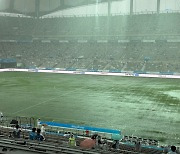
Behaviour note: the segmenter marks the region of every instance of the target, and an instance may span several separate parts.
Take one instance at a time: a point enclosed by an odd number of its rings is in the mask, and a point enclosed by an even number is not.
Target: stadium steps
[[[84,150],[80,149],[76,149],[68,147],[59,146],[49,145],[44,142],[37,142],[25,141],[22,139],[15,140],[9,139],[0,139],[0,147],[12,148],[15,149],[27,151],[31,151],[39,153],[59,153],[76,154],[98,154],[97,152],[93,151]]]
[[[59,136],[53,137],[55,136],[51,135],[46,136],[46,138],[47,140],[43,142],[33,141],[27,140],[22,138],[20,139],[8,138],[9,131],[11,131],[11,129],[7,129],[9,128],[3,130],[5,130],[5,135],[2,136],[1,139],[4,143],[11,143],[9,147],[15,148],[14,146],[23,146],[23,147],[27,145],[29,146],[31,150],[39,151],[42,152],[42,151],[45,152],[44,149],[46,149],[46,153],[52,149],[59,148],[62,150],[61,151],[62,154],[64,150],[66,154],[67,152],[68,154],[69,149],[70,148],[67,143],[68,143],[68,138],[60,136],[58,139]],[[79,153],[83,150],[83,153],[88,153],[93,154],[98,152],[101,153],[109,153],[109,151],[104,151],[96,149],[88,150],[88,152],[85,151],[78,146],[74,147],[73,146],[73,151],[70,151],[69,153],[74,153],[74,151]],[[123,152],[130,153],[130,152],[124,150],[121,150],[117,151],[111,151],[111,153],[119,153]],[[26,132],[24,135],[25,138],[28,138],[28,133],[30,132]],[[60,144],[60,143],[62,140],[63,139],[66,144]],[[83,139],[79,139],[79,145],[82,140]],[[21,150],[26,150],[24,149],[18,149]],[[6,138],[3,137],[6,135]],[[23,144],[26,142],[26,145]],[[59,152],[58,151],[59,149],[55,151]],[[78,143],[78,138],[77,141]],[[60,141],[57,141],[58,140]],[[12,146],[13,144],[13,147]]]
[[[32,146],[41,144],[44,148],[46,146],[53,147],[64,147],[69,148],[68,143],[68,137],[47,134],[45,135],[46,139],[45,141],[40,143],[37,141],[30,141],[29,138],[29,131],[25,130],[23,130],[21,134],[22,139],[21,137],[19,144],[21,143],[23,144],[22,140],[27,142]],[[122,153],[136,153],[134,145],[129,145],[121,143],[120,144],[120,151],[119,149],[118,153],[124,152]],[[13,138],[8,138],[10,133],[12,132],[12,128],[1,128],[1,132],[0,139],[4,139],[13,140]],[[156,154],[162,153],[162,151],[151,148],[144,148],[143,146],[142,151],[143,153]],[[80,150],[81,148],[79,147],[80,143],[83,139],[84,138],[77,138],[76,140],[77,146],[74,148],[72,149],[76,149]],[[125,136],[125,138],[132,139],[129,141],[133,141],[134,138],[133,137]],[[112,142],[108,142],[108,147],[112,147]],[[106,152],[100,149],[100,153],[106,153]],[[88,150],[94,152],[95,152],[98,150],[96,149],[94,150]],[[113,150],[112,153],[116,153],[117,151],[118,150]],[[16,144],[18,144],[18,140],[16,140]],[[146,138],[145,140],[147,140]]]

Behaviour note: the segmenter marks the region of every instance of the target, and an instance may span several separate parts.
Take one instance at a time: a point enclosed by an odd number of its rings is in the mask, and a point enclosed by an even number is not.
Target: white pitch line
[[[57,98],[58,97],[54,97],[50,99],[40,103],[30,106],[26,108],[25,108],[11,114],[16,114],[22,111],[24,111],[31,108],[36,107],[36,106],[44,104],[52,100]],[[69,92],[62,95],[60,96],[64,96],[70,93],[78,91],[79,90],[76,90]]]
[[[44,104],[47,102],[52,100],[56,98],[57,97],[52,98],[43,102],[33,105],[18,111],[11,114],[16,114],[22,111],[35,107],[39,105]]]

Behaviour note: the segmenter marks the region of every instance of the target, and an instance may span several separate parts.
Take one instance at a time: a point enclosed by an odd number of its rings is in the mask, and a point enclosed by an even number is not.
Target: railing
[[[139,138],[135,136],[124,136],[120,143],[120,147],[119,151],[117,150],[113,150],[112,153],[115,152],[136,153],[135,150],[135,146],[134,142],[138,140],[139,141],[141,141],[141,147],[143,152],[144,150],[144,153],[161,153],[165,149],[162,147],[158,147],[158,141],[154,140]],[[65,128],[49,126],[46,126],[46,130],[47,132],[46,136],[47,138],[46,142],[41,144],[42,145],[42,149],[45,148],[43,144],[50,143],[53,145],[52,142],[60,144],[57,146],[59,147],[61,143],[59,142],[64,140],[64,141],[68,143],[68,137],[64,136],[64,134],[68,133],[68,132],[76,134],[74,135],[79,135],[76,140],[81,139],[85,138],[83,137],[88,137],[97,132],[89,131],[88,135],[85,130]],[[3,120],[2,124],[11,126],[12,125],[8,123],[12,121],[12,119],[13,119],[18,121],[19,125],[25,126],[24,125],[24,124],[35,126],[35,118],[21,117],[4,117]],[[29,127],[25,128],[26,129],[22,129],[22,138],[19,140],[10,141],[10,143],[16,143],[13,145],[15,149],[19,149],[21,144],[26,146],[28,141],[28,148],[31,143],[27,138],[28,139],[29,130],[30,132]],[[5,127],[1,127],[0,132],[0,147],[5,144],[3,143],[1,144],[1,141],[4,136],[7,136],[6,139],[11,131],[12,133],[12,128]],[[103,136],[103,135],[108,133],[102,133],[98,132],[98,133],[102,138],[105,137],[105,138],[108,136]],[[109,144],[112,144],[112,140],[107,140]],[[62,147],[62,149],[66,148],[67,147]],[[7,142],[4,139],[3,142]],[[33,144],[37,144],[37,141],[36,143],[32,143]],[[110,134],[111,138],[112,139],[112,134],[111,136]],[[12,139],[14,138],[9,138]],[[108,146],[111,147],[110,145]],[[49,148],[51,147],[46,147]]]
[[[34,127],[36,127],[36,122],[35,118],[31,117],[26,117],[14,116],[16,117],[10,116],[4,116],[1,123],[1,126],[10,127],[12,127],[16,125],[17,124],[22,128],[25,129],[30,129]],[[16,121],[17,123],[15,123]]]

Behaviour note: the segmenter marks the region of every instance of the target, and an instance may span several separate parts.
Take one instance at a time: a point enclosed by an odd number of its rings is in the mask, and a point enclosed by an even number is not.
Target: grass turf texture
[[[164,143],[173,144],[180,144],[180,80],[178,79],[143,78],[127,77],[103,76],[79,75],[54,74],[40,73],[29,73],[5,72],[0,74],[0,111],[7,115],[14,116],[41,117],[41,119],[57,121],[63,123],[69,123],[99,127],[118,129],[122,130],[122,134],[129,135],[133,134],[142,137],[157,139]]]

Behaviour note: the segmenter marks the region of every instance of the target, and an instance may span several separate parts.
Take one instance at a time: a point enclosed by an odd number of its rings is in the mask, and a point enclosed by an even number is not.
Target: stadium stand
[[[55,42],[49,43],[35,42],[29,43],[5,42],[0,42],[0,56],[3,58],[15,58],[17,61],[17,63],[22,63],[25,67],[29,68],[33,68],[37,67],[42,68],[68,68],[85,69],[106,70],[119,69],[117,70],[130,71],[155,72],[180,72],[179,59],[178,53],[180,48],[178,43],[170,43],[166,44],[162,43],[150,43],[152,44],[140,43],[136,44],[130,43],[126,44],[112,43],[114,44],[109,43],[103,44],[105,43],[61,43]],[[147,60],[144,58],[146,57],[150,58]]]
[[[136,152],[134,142],[137,140],[141,141],[141,152],[139,153],[156,154],[161,154],[164,150],[165,148],[169,150],[170,150],[170,146],[168,147],[162,147],[158,145],[158,141],[150,139],[146,139],[140,138],[136,136],[124,136],[124,137],[119,143],[119,149],[116,149],[112,148],[113,140],[108,139],[107,142],[107,148],[97,147],[94,148],[96,149],[83,149],[79,146],[81,141],[89,137],[87,137],[83,135],[78,135],[76,138],[76,146],[74,147],[69,146],[68,142],[69,138],[69,137],[63,135],[59,135],[52,130],[51,133],[46,132],[46,140],[42,142],[34,140],[30,140],[29,137],[29,133],[31,129],[29,127],[25,128],[24,126],[24,122],[26,121],[26,125],[29,126],[33,127],[34,126],[32,118],[30,119],[23,117],[14,118],[12,119],[17,119],[19,124],[21,122],[23,127],[22,130],[21,137],[19,138],[12,138],[14,137],[10,135],[14,129],[14,128],[10,126],[9,122],[12,117],[6,117],[0,127],[1,127],[0,132],[0,150],[4,153],[8,152],[17,153],[71,153],[73,154],[78,153],[82,153],[93,154],[100,153],[105,154],[110,153],[135,154],[140,152]],[[29,122],[27,122],[27,119],[28,119]]]
[[[83,69],[95,71],[98,70],[124,71],[145,72],[159,72],[163,73],[180,72],[179,55],[180,43],[179,45],[180,35],[180,13],[167,13],[163,14],[148,14],[126,15],[104,16],[83,16],[79,17],[75,16],[71,17],[47,18],[39,19],[33,18],[0,16],[0,59],[16,59],[17,63],[17,67],[24,68],[41,68],[46,69],[61,68],[69,70]],[[85,136],[83,131],[79,136],[76,140],[77,146],[72,148],[68,146],[68,138],[63,136],[57,135],[53,129],[47,130],[51,133],[46,133],[46,140],[42,142],[34,141],[29,141],[29,131],[35,124],[34,119],[29,120],[20,118],[17,119],[23,129],[20,139],[13,139],[12,134],[13,129],[8,119],[5,120],[4,126],[1,126],[0,133],[0,152],[5,153],[15,151],[15,153],[69,153],[73,154],[78,153],[87,153],[91,154],[100,153],[136,153],[134,141],[139,140],[142,142],[141,152],[151,154],[161,154],[166,147],[158,147],[158,141],[151,139],[145,139],[133,136],[124,136],[120,143],[120,149],[112,149],[112,140],[108,140],[108,146],[107,150],[99,149],[84,150],[79,147],[80,143]]]
[[[178,13],[167,13],[163,14],[140,14],[131,16],[127,15],[107,16],[91,16],[73,17],[45,18],[41,19],[20,17],[14,17],[0,16],[0,31],[1,35],[0,50],[0,58],[16,58],[18,62],[18,66],[32,68],[36,67],[47,68],[68,68],[102,70],[113,70],[113,69],[125,71],[157,72],[180,72],[179,59],[178,53],[180,48],[178,42],[171,42],[171,40],[180,40],[180,26],[178,21],[180,14]],[[121,43],[116,43],[120,40],[128,40],[131,42]],[[59,41],[68,41],[68,43],[59,43]],[[103,40],[106,42],[98,42],[98,40]],[[153,42],[145,42],[148,40]],[[170,39],[170,43],[166,41]]]

